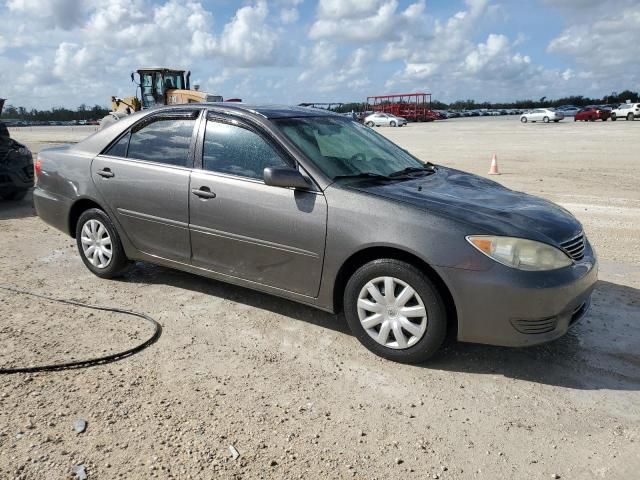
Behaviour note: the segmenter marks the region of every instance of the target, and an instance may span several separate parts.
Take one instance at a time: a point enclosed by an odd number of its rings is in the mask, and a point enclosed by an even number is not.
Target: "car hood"
[[[574,216],[565,209],[551,202],[538,197],[511,190],[495,182],[479,176],[448,168],[437,166],[435,174],[407,179],[390,181],[366,180],[352,183],[347,187],[370,194],[413,205],[423,210],[458,220],[470,225],[469,233],[488,234],[522,237],[546,242],[559,243],[577,236],[582,230],[582,226]]]

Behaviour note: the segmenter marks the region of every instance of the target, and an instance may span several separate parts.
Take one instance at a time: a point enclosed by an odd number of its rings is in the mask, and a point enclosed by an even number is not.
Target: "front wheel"
[[[107,214],[102,210],[93,208],[83,212],[78,221],[76,228],[76,242],[81,257],[86,267],[97,276],[103,278],[113,278],[123,275],[129,267],[130,263],[123,249],[118,233]]]
[[[545,116],[543,119],[544,124],[545,123],[549,123],[549,117]]]
[[[374,122],[370,121],[365,123],[367,124],[366,125],[369,127],[374,127]]]
[[[557,119],[553,121],[555,122],[556,123],[557,123],[561,120]]]
[[[616,115],[614,112],[611,116],[611,120],[614,121],[618,120],[617,119]]]
[[[344,294],[344,314],[351,330],[358,340],[368,349],[379,356],[402,363],[421,363],[430,358],[439,348],[445,339],[447,323],[447,316],[444,302],[436,287],[426,275],[410,264],[392,259],[380,259],[368,263],[359,268],[348,281]]]
[[[391,127],[396,127],[396,125],[397,125],[395,121],[391,121],[390,124]]]
[[[629,113],[626,118],[628,122],[629,121],[633,121],[634,119],[634,115],[631,113]]]

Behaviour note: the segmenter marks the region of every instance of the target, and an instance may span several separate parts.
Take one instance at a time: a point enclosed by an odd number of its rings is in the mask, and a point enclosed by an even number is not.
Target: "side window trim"
[[[130,127],[127,132],[129,136],[129,141],[127,144],[126,160],[131,161],[147,163],[173,168],[186,169],[190,170],[194,168],[194,159],[199,129],[203,111],[202,109],[193,109],[191,110],[185,110],[165,111],[150,115],[142,119]],[[155,122],[165,120],[171,120],[173,119],[177,120],[194,119],[194,127],[191,134],[187,162],[187,166],[176,165],[148,160],[129,157],[129,146],[132,135],[143,128]]]
[[[103,149],[98,155],[103,156],[108,156],[114,158],[121,158],[126,159],[128,154],[129,143],[131,131],[131,129],[129,128],[123,132],[118,136]],[[110,155],[107,153],[118,143],[126,136],[128,137],[127,144],[124,157],[121,157]]]

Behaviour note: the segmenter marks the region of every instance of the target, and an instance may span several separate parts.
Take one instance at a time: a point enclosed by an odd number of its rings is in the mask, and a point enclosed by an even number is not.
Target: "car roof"
[[[226,111],[230,113],[236,112],[240,113],[245,112],[263,117],[269,119],[289,118],[312,117],[341,116],[340,114],[328,110],[308,107],[292,106],[273,104],[252,104],[240,102],[211,102],[209,103],[199,103],[189,104],[190,107],[206,107],[220,111]]]
[[[344,119],[340,114],[322,109],[280,105],[261,104],[247,104],[239,102],[204,102],[198,103],[181,104],[155,107],[137,112],[125,117],[104,129],[99,130],[74,146],[75,150],[96,154],[104,149],[117,136],[145,116],[165,111],[172,111],[188,109],[200,109],[204,108],[221,113],[242,116],[252,116],[267,119],[299,118],[310,117],[325,117],[329,116]]]

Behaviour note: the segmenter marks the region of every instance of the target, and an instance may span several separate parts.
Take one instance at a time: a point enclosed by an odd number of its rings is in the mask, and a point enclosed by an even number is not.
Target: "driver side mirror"
[[[288,167],[268,167],[264,169],[263,175],[265,184],[267,185],[286,188],[296,188],[307,189],[311,186],[307,179],[296,169]]]

